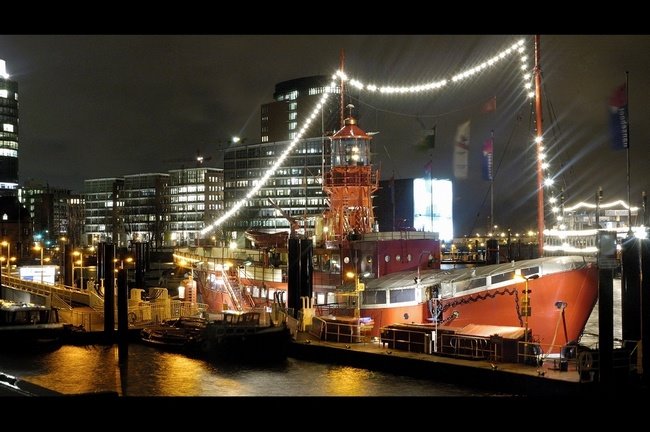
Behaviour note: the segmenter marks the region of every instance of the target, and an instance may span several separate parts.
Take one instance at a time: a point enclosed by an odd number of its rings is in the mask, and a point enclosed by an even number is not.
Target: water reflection
[[[121,395],[136,396],[405,396],[462,396],[487,394],[436,382],[366,370],[352,367],[305,362],[293,359],[267,367],[262,367],[210,362],[177,354],[160,352],[150,347],[135,344],[129,347],[128,364],[120,367],[117,347],[92,346],[88,347],[65,346],[55,352],[33,356],[0,355],[0,370],[45,387],[67,394],[102,392],[116,392]]]

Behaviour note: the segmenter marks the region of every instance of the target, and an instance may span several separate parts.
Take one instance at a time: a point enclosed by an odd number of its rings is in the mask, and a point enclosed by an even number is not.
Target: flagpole
[[[632,236],[631,202],[630,181],[630,142],[629,125],[630,121],[629,116],[629,71],[626,71],[625,74],[626,78],[625,82],[626,90],[626,111],[627,116],[626,121],[626,128],[625,132],[626,136],[626,140],[624,141],[626,150],[626,174],[627,172],[626,181],[627,193],[628,215],[628,237]]]
[[[490,197],[491,201],[490,222],[489,230],[490,232],[493,228],[494,224],[493,212],[494,208],[494,198],[493,194],[494,186],[494,179],[493,166],[488,168],[490,168]],[[494,156],[494,130],[491,130],[492,147],[492,153]]]
[[[543,122],[542,111],[541,78],[541,70],[540,35],[535,35],[535,64],[534,68],[535,88],[536,135],[537,177],[537,232],[538,251],[539,257],[543,257],[543,245],[544,214],[543,168],[542,163]]]

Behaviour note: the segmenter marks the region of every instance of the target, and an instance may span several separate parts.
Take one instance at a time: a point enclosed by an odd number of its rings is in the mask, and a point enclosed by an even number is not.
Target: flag
[[[484,113],[488,113],[496,111],[496,96],[495,96],[491,98],[481,106],[481,112]]]
[[[468,156],[470,133],[470,122],[469,120],[458,126],[454,143],[454,157],[453,161],[454,169],[454,176],[459,179],[466,179],[468,171]]]
[[[484,180],[493,181],[493,140],[494,139],[490,138],[484,141],[483,148],[483,162],[482,166],[483,178]]]
[[[419,140],[416,146],[418,150],[428,151],[434,149],[435,145],[436,131],[436,125],[430,130],[425,130],[425,134],[422,139]]]
[[[432,178],[432,160],[430,160],[425,164],[424,168],[425,178]]]
[[[624,83],[615,89],[609,99],[609,113],[610,131],[612,139],[612,147],[617,150],[624,149],[629,147],[628,134],[628,104],[626,83]]]

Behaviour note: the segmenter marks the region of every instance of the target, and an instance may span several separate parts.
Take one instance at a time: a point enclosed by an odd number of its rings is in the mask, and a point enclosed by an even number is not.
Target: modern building
[[[127,235],[131,241],[137,241],[150,242],[155,249],[163,246],[164,234],[166,230],[168,207],[168,189],[170,175],[165,173],[143,173],[143,174],[124,175],[124,187],[123,191],[124,203],[123,215],[125,228]]]
[[[194,245],[199,243],[200,231],[219,217],[222,213],[224,196],[223,169],[202,167],[171,170],[167,173],[146,173],[129,175],[119,178],[106,178],[85,180],[83,197],[85,220],[83,244],[93,245],[101,241],[111,242],[120,247],[127,247],[134,241],[150,242],[153,248],[168,246]]]
[[[85,209],[84,238],[82,242],[86,245],[94,245],[100,242],[111,242],[119,246],[126,246],[126,233],[124,228],[122,211],[124,204],[122,193],[124,186],[124,178],[100,178],[84,180],[83,198],[85,202]]]
[[[171,246],[182,246],[199,245],[201,236],[200,231],[215,220],[222,214],[224,206],[224,170],[219,168],[197,167],[169,171],[168,218],[168,227],[165,244]]]
[[[276,84],[273,96],[274,101],[261,106],[261,132],[260,139],[261,143],[291,140],[295,137],[304,120],[310,115],[331,81],[331,77],[320,75],[289,80]],[[303,138],[319,137],[339,129],[341,125],[340,112],[340,100],[338,96],[340,89],[336,87],[332,95],[321,111],[321,121],[315,121]]]
[[[6,64],[4,60],[0,60],[0,195],[9,195],[16,196],[18,185],[18,151],[19,121],[18,98],[18,86],[17,82],[10,80],[9,75],[6,70]]]
[[[34,236],[34,241],[39,241],[48,246],[55,244],[58,238],[67,235],[69,222],[68,216],[70,212],[68,211],[69,199],[73,197],[71,190],[62,188],[53,187],[46,183],[33,179],[29,179],[18,190],[19,200],[29,212]]]
[[[279,168],[266,184],[241,208],[236,216],[224,222],[224,230],[242,232],[250,228],[265,230],[271,232],[289,229],[290,223],[286,216],[297,219],[300,225],[308,229],[314,227],[316,216],[322,216],[323,211],[328,208],[327,200],[322,188],[322,178],[324,165],[323,151],[325,138],[303,139],[292,151],[281,168]],[[248,192],[277,160],[289,145],[291,141],[278,141],[253,144],[241,143],[225,151],[224,160],[225,200],[227,209],[231,208],[238,201],[245,198]],[[286,215],[282,215],[275,205],[282,209]]]

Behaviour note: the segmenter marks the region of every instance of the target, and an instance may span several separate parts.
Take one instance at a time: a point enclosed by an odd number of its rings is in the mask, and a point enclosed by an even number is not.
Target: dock
[[[359,343],[346,343],[323,341],[307,332],[298,332],[289,349],[289,356],[303,360],[340,364],[460,385],[495,393],[495,395],[537,397],[570,397],[577,396],[591,398],[603,396],[610,397],[618,393],[629,396],[643,390],[625,385],[618,388],[619,392],[610,393],[612,389],[602,389],[596,379],[585,380],[578,372],[575,362],[563,371],[553,359],[548,359],[539,366],[533,366],[524,364],[463,359],[433,354],[419,353],[387,348],[375,339]]]

